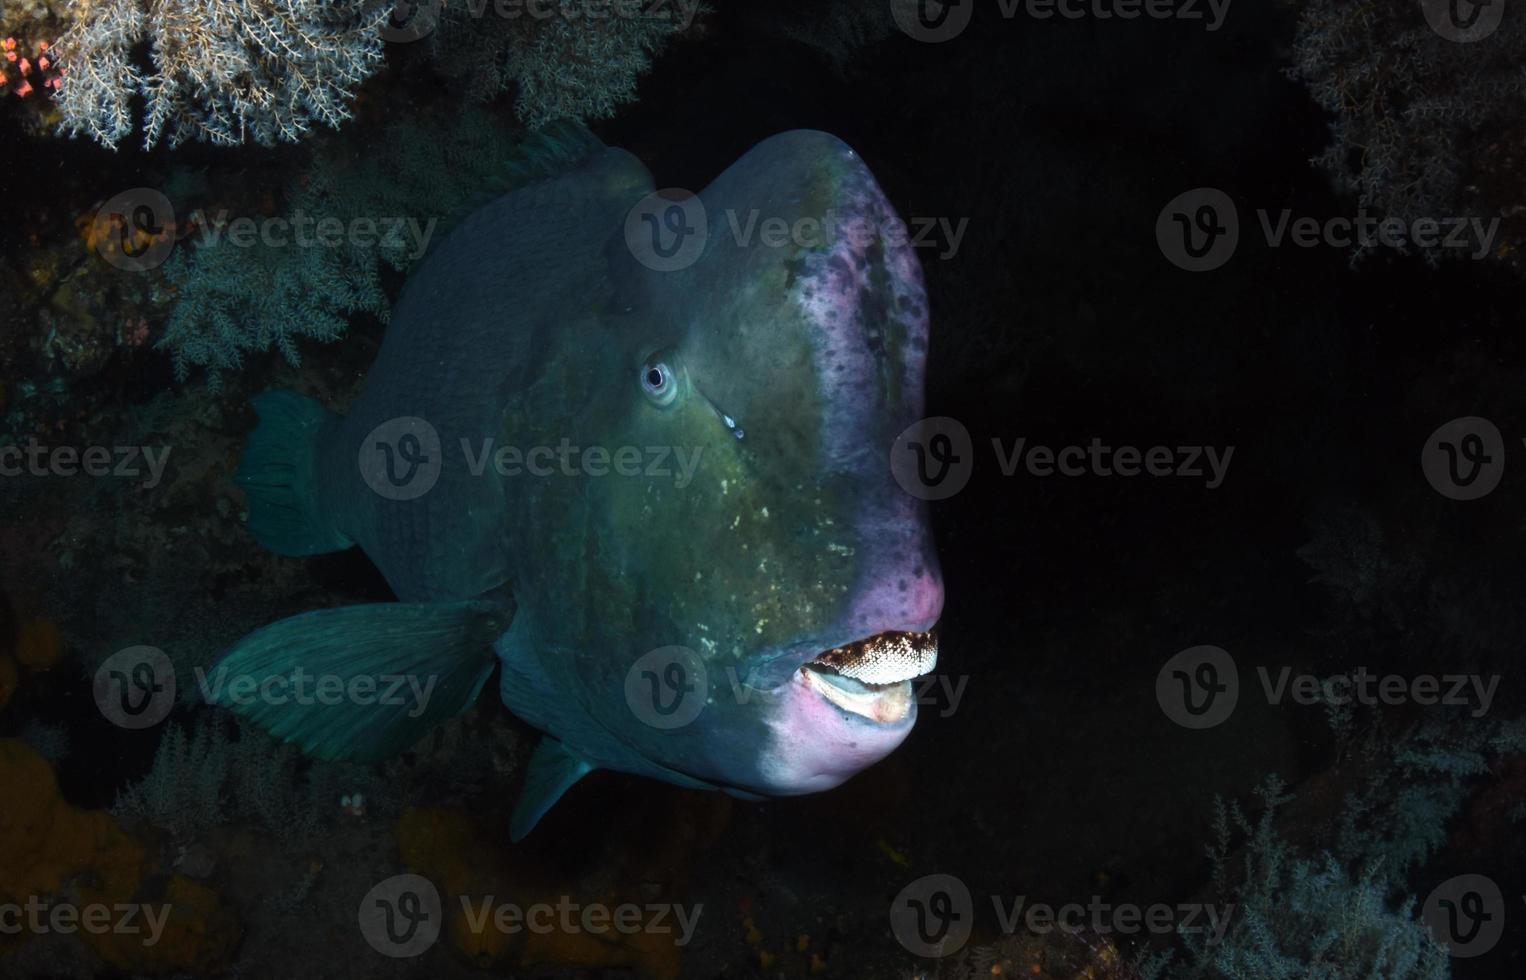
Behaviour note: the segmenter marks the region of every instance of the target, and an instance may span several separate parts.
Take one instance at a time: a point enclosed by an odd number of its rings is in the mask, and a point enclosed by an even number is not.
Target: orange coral
[[[64,653],[64,645],[61,632],[56,624],[47,619],[37,618],[22,623],[18,632],[16,646],[16,658],[20,664],[31,670],[45,670],[55,665]]]
[[[526,969],[542,964],[572,965],[587,968],[626,968],[652,978],[676,977],[681,972],[684,949],[675,943],[676,933],[642,929],[629,933],[599,928],[499,929],[492,920],[493,907],[511,903],[521,910],[567,903],[584,911],[601,906],[601,914],[627,904],[645,906],[643,882],[662,881],[680,885],[697,847],[718,833],[729,813],[729,800],[714,793],[676,793],[677,805],[649,824],[638,817],[608,831],[634,836],[629,847],[613,844],[617,853],[636,855],[631,867],[609,868],[600,885],[592,888],[579,884],[585,877],[567,866],[587,854],[569,854],[558,848],[514,847],[508,843],[503,827],[454,810],[431,808],[406,810],[394,832],[404,864],[440,886],[446,914],[446,932],[456,949],[479,967],[510,966]],[[463,899],[485,918],[474,923],[463,906]],[[551,921],[561,921],[560,909]]]
[[[435,808],[407,809],[395,829],[395,836],[405,863],[441,886],[446,905],[447,931],[456,948],[480,967],[487,968],[506,959],[511,950],[517,957],[523,942],[510,943],[517,937],[496,928],[489,922],[474,930],[457,897],[491,894],[502,855],[485,851],[477,830],[466,815],[457,811]]]
[[[48,762],[19,739],[0,739],[0,780],[8,789],[5,801],[0,807],[0,838],[6,845],[0,852],[0,888],[11,882],[13,866],[25,862],[30,863],[54,822],[53,813],[59,802],[56,781]]]
[[[0,782],[8,790],[0,811],[0,901],[19,904],[59,899],[79,908],[102,905],[113,908],[129,903],[166,908],[163,932],[153,946],[145,943],[143,933],[80,930],[79,936],[113,967],[140,972],[207,970],[227,961],[239,936],[238,923],[208,888],[177,875],[154,874],[143,845],[129,835],[104,811],[79,809],[61,798],[51,765],[20,739],[0,739]]]
[[[154,945],[146,945],[140,935],[112,932],[90,937],[101,956],[114,966],[135,972],[179,972],[206,973],[228,964],[241,932],[233,913],[224,907],[218,895],[208,887],[177,873],[167,879],[152,878],[139,890],[147,904],[165,909],[163,931]]]

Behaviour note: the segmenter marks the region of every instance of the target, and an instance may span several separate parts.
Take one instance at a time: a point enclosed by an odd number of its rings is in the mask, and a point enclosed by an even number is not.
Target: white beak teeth
[[[930,632],[886,632],[827,651],[800,669],[806,683],[823,698],[844,710],[882,724],[893,724],[904,719],[914,706],[911,679],[931,672],[937,665],[937,634]]]
[[[839,675],[872,685],[883,685],[911,679],[931,672],[936,667],[938,648],[936,633],[885,632],[851,644],[828,651],[811,663],[829,668]]]

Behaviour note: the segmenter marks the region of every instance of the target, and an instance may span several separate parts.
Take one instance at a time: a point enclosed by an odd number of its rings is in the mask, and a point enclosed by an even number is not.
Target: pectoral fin
[[[436,725],[470,706],[494,667],[492,644],[507,628],[511,613],[498,603],[476,600],[451,603],[399,603],[353,606],[319,610],[281,620],[243,638],[220,657],[205,680],[207,700],[224,705],[278,737],[321,759],[374,762],[402,751]]]
[[[541,818],[572,785],[594,768],[589,762],[549,735],[542,737],[531,759],[525,781],[511,815],[510,828],[511,840],[517,842],[529,833]]]
[[[607,769],[660,779],[686,788],[713,789],[713,785],[661,766],[596,721],[576,698],[567,695],[567,682],[550,672],[575,662],[570,656],[539,656],[542,646],[529,616],[517,617],[496,645],[502,666],[501,695],[505,705],[519,717],[546,732],[532,757],[525,783],[511,816],[511,838],[517,841],[527,834],[573,783],[593,769]],[[640,725],[633,713],[620,717],[628,726]]]

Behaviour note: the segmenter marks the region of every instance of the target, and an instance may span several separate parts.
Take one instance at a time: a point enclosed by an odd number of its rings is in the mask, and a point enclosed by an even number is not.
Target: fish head
[[[684,726],[641,725],[626,739],[663,766],[715,783],[772,796],[828,789],[892,751],[907,735],[917,715],[911,680],[933,669],[944,590],[923,501],[902,490],[889,465],[892,442],[922,416],[929,313],[920,266],[898,215],[859,155],[824,132],[796,131],[770,138],[747,153],[692,200],[639,205],[609,246],[618,287],[606,313],[610,356],[626,380],[601,387],[589,411],[619,420],[609,438],[650,461],[666,449],[669,475],[602,481],[589,506],[588,575],[601,595],[600,642],[639,658],[657,650],[689,650],[688,669],[701,674],[702,709]],[[703,237],[696,259],[677,269],[635,259],[647,230],[671,223]]]

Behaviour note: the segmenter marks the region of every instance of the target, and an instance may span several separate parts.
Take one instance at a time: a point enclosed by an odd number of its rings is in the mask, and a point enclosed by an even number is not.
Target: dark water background
[[[939,674],[966,683],[958,707],[932,699],[903,749],[838,792],[711,812],[678,790],[604,772],[574,788],[534,844],[561,876],[586,881],[680,826],[687,894],[718,912],[687,961],[686,976],[767,976],[810,972],[790,937],[810,932],[828,976],[906,976],[939,968],[900,949],[883,914],[905,884],[930,873],[956,874],[975,893],[1050,901],[1185,902],[1205,895],[1214,795],[1246,802],[1266,774],[1279,772],[1297,795],[1280,831],[1315,853],[1348,794],[1377,767],[1343,752],[1317,707],[1267,705],[1253,679],[1256,666],[1325,675],[1359,666],[1402,674],[1470,672],[1502,675],[1494,716],[1519,716],[1526,474],[1514,462],[1526,430],[1526,363],[1520,275],[1497,263],[1458,261],[1440,267],[1381,251],[1354,267],[1340,248],[1265,247],[1254,214],[1353,215],[1356,205],[1308,162],[1327,142],[1326,120],[1300,84],[1283,76],[1294,15],[1279,4],[1237,4],[1220,32],[1178,22],[1009,22],[983,13],[968,37],[937,47],[893,37],[863,52],[844,70],[780,33],[778,8],[761,3],[725,3],[703,38],[674,47],[641,83],[640,100],[593,129],[608,143],[633,150],[663,186],[699,187],[764,136],[794,127],[827,129],[859,150],[903,216],[970,219],[956,256],[922,256],[933,312],[927,414],[961,420],[978,450],[969,488],[931,509],[947,589]],[[15,135],[0,158],[0,190],[28,216],[0,227],[10,265],[25,268],[32,243],[113,190],[163,173],[166,156]],[[220,643],[313,601],[385,601],[386,585],[358,554],[302,562],[281,582],[206,574],[171,547],[151,559]],[[39,676],[0,721],[0,734],[16,734],[33,717],[67,724],[72,751],[57,767],[63,796],[80,807],[104,807],[153,760],[155,737],[119,732],[100,718],[76,670]],[[1021,438],[1040,445],[1234,446],[1227,481],[1214,490],[1193,479],[1003,476],[988,446]],[[1507,758],[1473,784],[1438,853],[1407,879],[1418,898],[1457,873],[1482,873],[1521,895],[1521,825],[1491,823],[1477,808],[1521,785],[1520,758]],[[1156,217],[1171,198],[1198,186],[1224,190],[1241,214],[1242,247],[1223,269],[1196,275],[1172,266],[1155,242]],[[1232,720],[1207,732],[1174,725],[1156,699],[1157,672],[1177,652],[1206,643],[1232,653],[1247,691]],[[1420,455],[1434,429],[1461,416],[1485,416],[1502,430],[1511,464],[1487,499],[1463,503],[1439,495],[1421,474]],[[96,628],[111,546],[80,540],[72,566],[4,570],[7,592],[24,584],[74,643],[115,641],[118,626]],[[175,386],[166,357],[143,352],[121,360],[57,402],[109,420]],[[1319,580],[1306,545],[1362,539],[1375,591],[1356,594]],[[305,365],[345,384],[362,373],[382,328],[362,321],[341,344],[304,347]],[[237,184],[282,172],[294,150],[176,150]],[[1505,937],[1488,956],[1451,963],[1456,977],[1520,976],[1523,914],[1511,899]],[[232,448],[251,420],[232,396],[280,383],[292,372],[274,356],[252,359],[217,423]],[[489,786],[468,811],[503,822],[513,786]],[[983,905],[976,936],[994,943],[998,924]],[[1425,713],[1411,707],[1386,712],[1395,731]],[[10,306],[4,328],[31,332],[26,310]],[[345,965],[297,958],[320,975],[341,975]],[[151,519],[177,520],[196,505],[183,499]],[[15,359],[5,382],[13,392],[28,362]],[[450,105],[421,81],[413,98]],[[109,524],[121,508],[87,497]],[[742,923],[749,915],[766,937],[759,948]],[[4,521],[25,526],[33,513],[13,508]],[[160,598],[157,617],[180,615]]]

